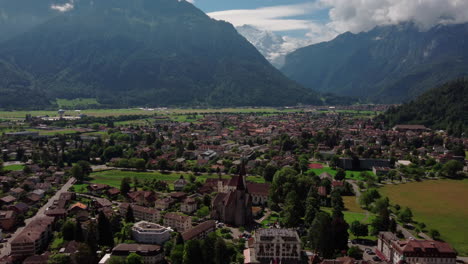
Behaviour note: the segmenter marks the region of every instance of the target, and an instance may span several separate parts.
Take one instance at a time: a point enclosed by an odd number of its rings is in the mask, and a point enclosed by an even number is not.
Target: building
[[[247,185],[247,189],[252,198],[252,204],[255,205],[266,205],[268,198],[269,193],[270,185],[269,183],[254,183],[248,182]]]
[[[405,132],[410,131],[417,132],[422,132],[431,130],[429,129],[423,125],[402,125],[400,124],[395,126],[392,128],[394,131]]]
[[[405,263],[410,264],[456,264],[457,252],[447,243],[438,241],[426,240],[419,240],[411,239],[403,241],[399,240],[393,233],[387,232],[380,232],[378,239],[376,254],[384,260],[390,263],[397,264]]]
[[[213,220],[208,220],[192,228],[191,228],[181,234],[184,240],[185,241],[195,239],[203,239],[207,237],[209,233],[214,232],[216,229],[216,222]]]
[[[179,232],[183,232],[191,228],[192,226],[192,222],[191,217],[184,215],[176,213],[167,213],[164,217],[164,225],[172,228],[178,231]]]
[[[54,218],[45,216],[37,219],[29,223],[13,241],[11,241],[11,256],[16,259],[22,259],[26,257],[34,255],[40,252],[46,248],[50,239],[52,235],[52,225],[54,221]]]
[[[14,225],[15,227],[16,221],[15,212],[11,210],[7,211],[0,211],[0,226],[2,230],[8,230],[6,231],[13,229]]]
[[[339,158],[338,166],[343,169],[348,170],[372,170],[374,166],[375,167],[391,167],[391,163],[390,159],[381,159],[359,158],[345,158],[341,157],[343,158]]]
[[[253,238],[253,242],[249,247],[249,255],[250,263],[299,263],[301,259],[301,241],[297,231],[290,229],[257,229]]]
[[[135,253],[141,256],[144,264],[154,264],[163,263],[164,257],[161,247],[157,245],[139,244],[119,244],[113,248],[111,256],[125,258],[132,253]]]
[[[183,213],[190,214],[196,211],[197,209],[197,202],[192,198],[186,198],[182,204],[181,203],[180,209]]]
[[[161,218],[160,211],[153,208],[145,207],[137,205],[125,203],[121,203],[119,207],[119,211],[122,216],[125,216],[129,207],[130,206],[131,206],[135,220],[140,221],[146,221],[155,223],[159,222]]]
[[[171,238],[171,229],[165,227],[157,224],[144,221],[141,221],[134,224],[132,228],[132,232],[133,240],[139,243],[146,244],[157,244],[162,245]]]
[[[235,185],[234,189],[230,190],[226,193],[218,193],[212,202],[211,218],[224,222],[224,223],[239,226],[243,226],[251,224],[253,220],[251,208],[252,206],[252,198],[246,187],[244,176],[245,176],[245,166],[242,162],[239,176],[235,178]]]
[[[184,178],[182,175],[181,175],[179,179],[174,182],[174,190],[177,191],[182,191],[184,188],[188,183]]]

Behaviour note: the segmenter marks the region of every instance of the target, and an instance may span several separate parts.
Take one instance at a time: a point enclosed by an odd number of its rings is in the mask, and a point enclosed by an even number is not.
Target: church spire
[[[246,175],[245,162],[244,158],[242,158],[241,161],[241,163],[239,171],[239,176],[237,178],[236,189],[239,190],[245,190],[245,186],[244,177]]]

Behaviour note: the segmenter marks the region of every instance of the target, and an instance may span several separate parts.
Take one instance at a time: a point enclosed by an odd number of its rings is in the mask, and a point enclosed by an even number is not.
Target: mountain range
[[[0,108],[36,108],[53,107],[56,99],[96,98],[102,106],[111,107],[142,106],[272,106],[322,103],[317,94],[289,79],[276,69],[244,38],[228,23],[214,20],[188,2],[175,0],[109,0],[105,1],[75,0],[71,2],[46,0],[0,0]]]
[[[280,68],[284,65],[286,55],[294,51],[299,48],[309,45],[310,41],[306,39],[300,39],[289,37],[283,36],[270,31],[260,29],[251,25],[245,25],[237,27],[236,26],[236,30],[258,49],[261,54],[275,67]]]
[[[321,92],[330,92],[346,96],[354,96],[374,102],[385,103],[397,103],[414,98],[428,89],[457,78],[468,75],[468,24],[448,25],[439,25],[428,30],[422,31],[412,23],[403,23],[398,25],[380,26],[369,31],[356,34],[348,33],[342,34],[330,41],[312,45],[299,49],[287,55],[285,64],[281,69],[287,76],[305,86]]]

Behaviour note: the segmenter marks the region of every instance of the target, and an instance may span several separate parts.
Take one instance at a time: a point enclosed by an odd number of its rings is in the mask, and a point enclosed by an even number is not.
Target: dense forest
[[[468,135],[468,78],[452,81],[441,86],[428,91],[414,100],[400,106],[389,109],[385,114],[377,117],[391,126],[398,124],[420,124],[425,125],[433,129],[439,129],[446,130],[450,134],[456,136]]]

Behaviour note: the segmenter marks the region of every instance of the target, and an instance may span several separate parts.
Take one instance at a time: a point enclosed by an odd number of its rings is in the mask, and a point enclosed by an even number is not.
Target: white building
[[[274,261],[292,263],[299,263],[301,256],[301,241],[296,231],[292,229],[258,229],[254,235],[253,250],[251,248],[251,262],[267,262]]]
[[[395,235],[389,232],[380,232],[378,240],[378,244],[376,252],[384,261],[395,264],[405,263],[410,264],[455,264],[457,255],[454,249],[447,243],[429,240],[419,240],[411,239],[403,241],[399,240]]]
[[[161,245],[170,239],[171,235],[171,229],[160,225],[144,221],[141,221],[134,224],[132,228],[132,235],[134,240],[139,243],[146,244],[156,244]]]

